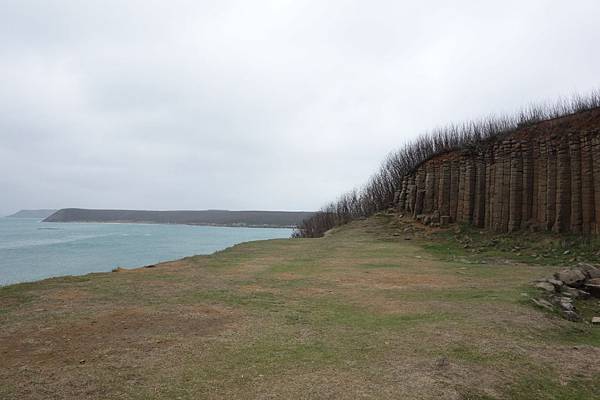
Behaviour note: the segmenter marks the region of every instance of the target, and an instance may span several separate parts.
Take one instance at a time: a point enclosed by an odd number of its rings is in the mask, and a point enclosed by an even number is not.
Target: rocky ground
[[[557,311],[566,319],[576,322],[580,321],[595,324],[600,324],[600,312],[588,318],[583,318],[578,311],[574,302],[579,301],[581,305],[587,303],[588,307],[593,305],[594,302],[600,306],[600,268],[590,264],[584,263],[580,263],[572,268],[561,270],[555,273],[553,277],[540,279],[536,283],[535,287],[541,290],[542,294],[540,298],[531,299],[535,304],[551,311]]]

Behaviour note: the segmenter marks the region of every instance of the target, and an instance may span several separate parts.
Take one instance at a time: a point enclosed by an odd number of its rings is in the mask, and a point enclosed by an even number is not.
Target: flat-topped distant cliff
[[[12,218],[35,218],[42,219],[47,217],[53,214],[58,210],[55,209],[38,209],[34,210],[21,210],[11,215],[6,216]]]
[[[296,227],[306,218],[311,216],[313,212],[263,211],[244,211],[210,210],[188,211],[184,210],[176,211],[119,210],[85,209],[71,208],[59,210],[46,218],[43,222],[74,222],[139,223],[177,224],[200,225],[231,226],[264,227]]]

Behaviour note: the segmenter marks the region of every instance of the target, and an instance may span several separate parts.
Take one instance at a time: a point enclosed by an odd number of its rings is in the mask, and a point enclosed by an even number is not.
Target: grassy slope
[[[276,240],[246,243],[211,256],[193,257],[149,269],[46,280],[38,283],[16,285],[0,289],[0,398],[45,399],[51,398],[222,399],[360,398],[569,399],[600,398],[600,358],[600,328],[563,321],[528,305],[528,281],[548,274],[553,267],[489,261],[485,263],[443,241],[404,240],[403,226],[383,216],[353,223],[322,239]]]

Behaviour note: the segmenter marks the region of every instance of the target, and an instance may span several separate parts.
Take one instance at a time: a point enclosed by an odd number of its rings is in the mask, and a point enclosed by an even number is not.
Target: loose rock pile
[[[587,263],[580,263],[576,267],[559,271],[551,278],[540,279],[535,282],[535,287],[543,292],[542,297],[532,300],[535,304],[543,308],[553,311],[558,310],[563,317],[571,321],[581,321],[582,319],[575,307],[574,300],[579,299],[600,298],[600,268]]]

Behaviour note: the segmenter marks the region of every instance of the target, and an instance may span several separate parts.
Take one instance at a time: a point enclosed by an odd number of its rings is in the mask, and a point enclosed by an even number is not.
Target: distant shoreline
[[[137,223],[212,226],[268,228],[284,228],[293,229],[300,225],[302,221],[313,216],[314,212],[290,211],[240,211],[218,210],[183,210],[167,211],[133,210],[86,209],[71,208],[58,210],[43,220],[43,222],[80,222],[103,223]]]
[[[92,220],[78,221],[50,221],[40,220],[41,223],[58,223],[62,224],[83,223],[108,224],[128,224],[151,225],[172,225],[195,226],[220,227],[241,228],[258,228],[281,229],[296,229],[298,226],[270,225],[227,224],[194,223],[161,222],[145,221],[130,221],[126,220],[118,221],[98,221]],[[37,219],[35,218],[21,218],[24,219]]]

